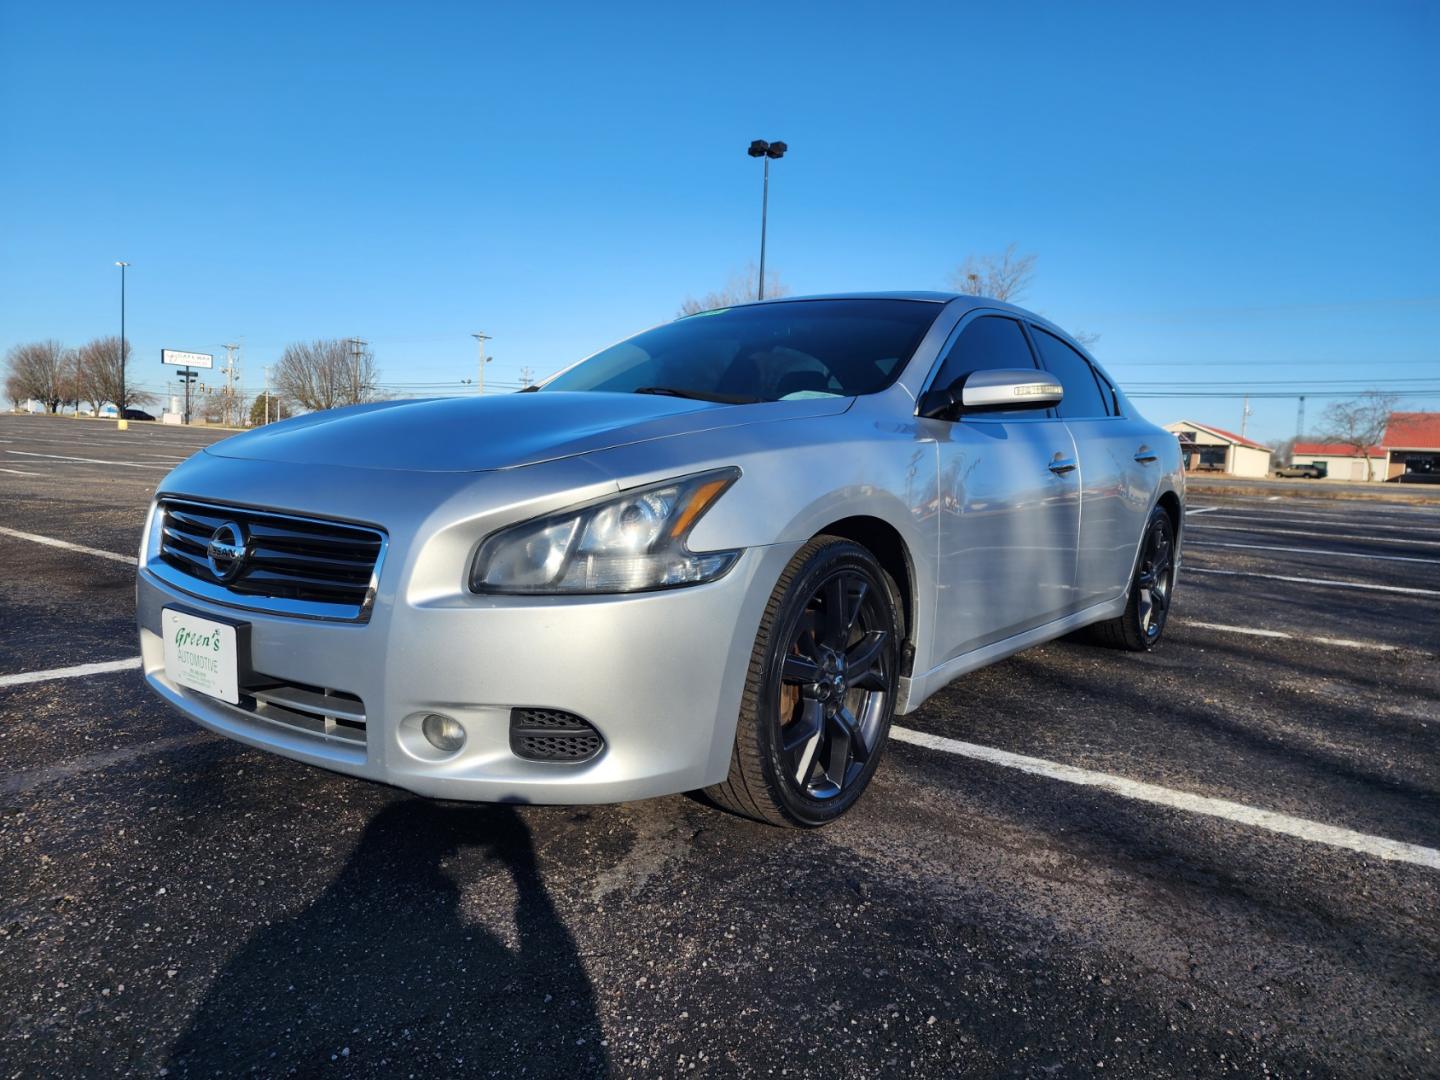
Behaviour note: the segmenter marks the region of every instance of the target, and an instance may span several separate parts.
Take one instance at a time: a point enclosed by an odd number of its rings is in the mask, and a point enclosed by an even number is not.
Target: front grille
[[[604,746],[604,740],[593,726],[577,715],[559,710],[528,708],[513,708],[510,717],[510,747],[515,755],[529,761],[580,762],[595,757]]]
[[[160,504],[161,524],[159,563],[179,573],[168,578],[179,587],[238,606],[285,613],[355,620],[367,615],[372,586],[385,545],[385,535],[374,528],[256,510],[165,498]],[[238,536],[243,553],[234,569],[211,558],[210,547],[217,534],[232,544]]]

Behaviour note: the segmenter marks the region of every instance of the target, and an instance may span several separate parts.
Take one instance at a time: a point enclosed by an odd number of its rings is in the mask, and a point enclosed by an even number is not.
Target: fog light
[[[458,721],[442,714],[431,713],[425,716],[421,726],[423,735],[437,749],[449,753],[457,751],[463,747],[466,737],[464,729]]]

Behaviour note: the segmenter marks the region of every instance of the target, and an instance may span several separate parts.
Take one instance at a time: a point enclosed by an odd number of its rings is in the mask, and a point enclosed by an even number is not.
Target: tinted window
[[[968,325],[948,352],[933,385],[936,390],[946,388],[962,376],[981,370],[1006,369],[1032,369],[1036,366],[1029,346],[1018,321],[999,316],[982,316]],[[1043,410],[1042,409],[984,412],[985,417],[1002,417],[1015,416],[1042,417],[1048,414]]]
[[[1064,396],[1058,410],[1060,416],[1072,418],[1103,417],[1109,414],[1097,375],[1084,356],[1057,337],[1037,327],[1032,327],[1043,367],[1056,376],[1064,389]]]
[[[943,305],[914,301],[868,299],[793,301],[738,307],[693,315],[642,333],[595,355],[546,383],[543,390],[633,392],[648,387],[661,387],[727,399],[764,401],[823,396],[849,396],[873,393],[890,385],[910,358]]]

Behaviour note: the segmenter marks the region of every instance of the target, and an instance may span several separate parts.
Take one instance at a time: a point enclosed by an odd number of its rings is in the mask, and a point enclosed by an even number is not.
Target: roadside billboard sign
[[[162,364],[185,367],[209,369],[213,368],[214,358],[212,354],[207,354],[166,349],[162,349]]]

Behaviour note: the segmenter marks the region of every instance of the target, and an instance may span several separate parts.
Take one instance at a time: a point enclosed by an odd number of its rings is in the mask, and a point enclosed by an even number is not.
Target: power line
[[[1389,379],[1288,379],[1266,380],[1240,379],[1182,381],[1170,380],[1120,380],[1124,385],[1139,386],[1207,387],[1212,386],[1306,386],[1339,388],[1349,386],[1369,387],[1416,384],[1433,384],[1440,380],[1435,376],[1418,376],[1409,378]]]
[[[1258,392],[1243,390],[1125,390],[1125,397],[1212,397],[1262,397],[1269,399],[1276,397],[1355,397],[1354,390],[1272,390],[1262,390]],[[1404,390],[1400,397],[1440,397],[1440,386],[1430,386],[1415,390]]]

